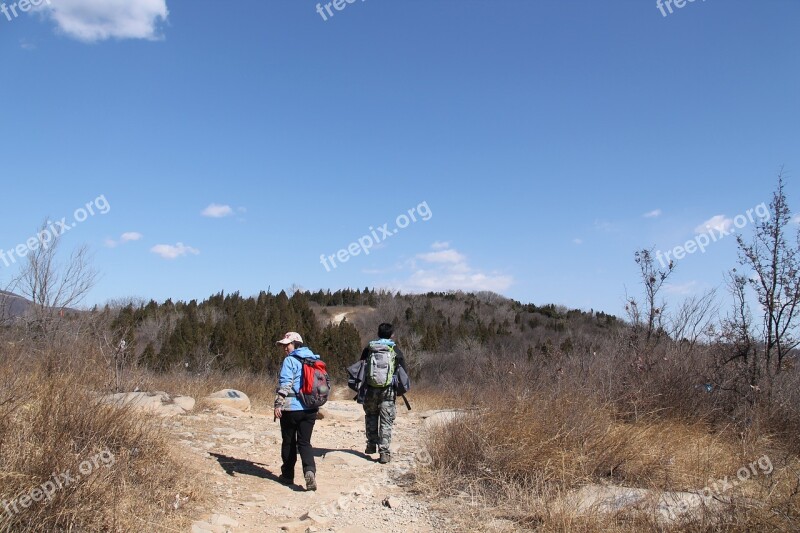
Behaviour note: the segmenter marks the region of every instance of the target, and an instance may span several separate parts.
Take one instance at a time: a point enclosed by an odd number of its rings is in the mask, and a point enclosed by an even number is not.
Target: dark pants
[[[310,471],[316,473],[315,461],[311,444],[311,438],[318,409],[301,411],[283,411],[280,421],[282,437],[282,444],[281,455],[283,463],[281,470],[283,477],[293,480],[298,450],[301,458],[303,473]]]

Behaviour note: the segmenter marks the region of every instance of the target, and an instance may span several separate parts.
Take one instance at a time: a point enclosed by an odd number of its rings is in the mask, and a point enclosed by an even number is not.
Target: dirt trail
[[[312,440],[316,456],[318,491],[308,493],[302,485],[287,487],[276,481],[280,470],[280,429],[271,414],[255,413],[236,418],[208,411],[171,419],[168,424],[201,472],[207,473],[207,482],[216,500],[195,519],[192,533],[216,532],[283,531],[298,532],[315,531],[358,532],[375,531],[448,531],[450,520],[430,510],[427,503],[408,491],[408,475],[415,461],[425,461],[425,451],[419,447],[422,418],[398,404],[398,414],[395,424],[392,464],[382,466],[365,453],[363,407],[351,401],[329,401],[323,410],[325,418],[316,422]],[[299,456],[295,480],[303,480]]]

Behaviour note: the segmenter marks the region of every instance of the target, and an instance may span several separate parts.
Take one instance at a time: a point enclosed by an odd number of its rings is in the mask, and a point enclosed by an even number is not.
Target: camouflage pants
[[[375,444],[380,453],[390,453],[390,448],[392,436],[392,428],[396,413],[395,396],[393,391],[390,387],[388,390],[376,389],[368,389],[364,403],[366,434],[368,444]]]

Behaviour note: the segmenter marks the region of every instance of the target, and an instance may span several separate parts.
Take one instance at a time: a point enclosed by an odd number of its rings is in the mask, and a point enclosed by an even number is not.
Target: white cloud
[[[513,283],[513,277],[495,272],[487,273],[474,269],[469,265],[465,256],[456,250],[449,247],[449,243],[437,243],[431,246],[437,251],[422,253],[417,255],[406,263],[406,267],[412,271],[408,279],[393,284],[400,290],[410,292],[445,291],[452,290],[501,292],[509,288]],[[428,263],[426,267],[419,267],[417,262]]]
[[[156,40],[160,38],[159,26],[167,20],[169,12],[165,0],[51,0],[36,9],[55,21],[60,30],[69,36],[84,42],[92,42],[110,39],[139,39]]]
[[[143,238],[142,234],[138,232],[126,232],[121,235],[121,242],[137,241]]]
[[[465,257],[454,249],[446,249],[427,253],[417,255],[417,258],[429,263],[450,263],[457,264],[465,261]]]
[[[715,216],[702,223],[695,228],[695,233],[699,234],[708,232],[715,230],[724,233],[728,232],[733,226],[733,220],[723,215],[715,215]]]
[[[791,220],[792,223],[796,224],[800,224],[800,215],[795,215]]]
[[[431,248],[435,250],[439,250],[449,248],[450,244],[451,243],[447,242],[435,241],[431,246]]]
[[[594,224],[595,230],[606,232],[610,232],[615,228],[611,222],[604,220],[595,220]]]
[[[132,241],[137,241],[143,238],[142,234],[138,232],[126,232],[121,235],[119,242],[108,237],[105,241],[105,245],[110,248],[113,248],[121,244]]]
[[[664,290],[669,294],[682,295],[689,295],[698,292],[698,281],[690,281],[685,283],[673,284],[668,284],[664,286]]]
[[[574,238],[572,242],[577,245],[581,245],[583,244],[583,240],[579,238]]]
[[[493,274],[486,274],[479,272],[472,272],[460,273],[444,271],[436,271],[418,270],[407,280],[401,285],[404,290],[413,292],[418,291],[424,292],[433,291],[461,290],[466,291],[481,291],[486,290],[496,292],[501,292],[509,288],[513,282],[512,276]]]
[[[214,204],[213,202],[200,213],[204,216],[214,218],[220,218],[232,215],[234,212],[232,208],[228,205]]]
[[[656,218],[662,215],[662,210],[660,209],[656,209],[641,215],[645,218]]]
[[[200,252],[196,249],[179,242],[174,245],[160,244],[152,247],[150,251],[159,255],[165,259],[174,259],[189,254],[198,255]]]

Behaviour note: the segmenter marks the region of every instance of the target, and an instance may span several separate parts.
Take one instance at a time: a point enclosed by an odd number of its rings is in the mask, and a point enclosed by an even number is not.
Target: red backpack
[[[326,364],[321,360],[312,360],[298,357],[302,364],[300,387],[297,397],[307,409],[317,408],[325,404],[328,400],[330,393],[330,379],[327,370]]]

